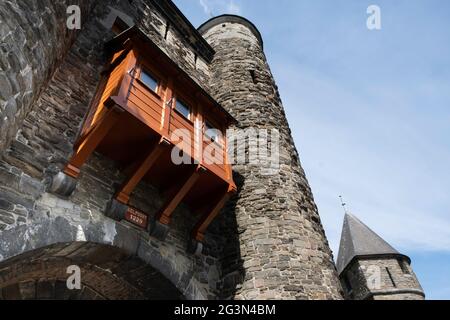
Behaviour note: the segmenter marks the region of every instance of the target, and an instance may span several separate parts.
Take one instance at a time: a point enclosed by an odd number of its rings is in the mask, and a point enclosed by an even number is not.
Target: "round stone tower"
[[[247,143],[237,142],[237,154],[245,148],[246,162],[242,163],[236,155],[235,180],[239,185],[239,193],[227,210],[234,210],[238,235],[229,235],[231,244],[234,236],[239,245],[230,245],[225,255],[229,260],[224,262],[224,287],[234,283],[235,292],[228,292],[233,298],[241,299],[342,299],[342,291],[331,253],[308,182],[302,169],[277,88],[264,54],[262,37],[257,29],[250,21],[238,16],[226,15],[211,19],[200,27],[199,31],[214,49],[216,53],[211,65],[211,80],[210,87],[213,95],[238,121],[236,136],[247,136]],[[268,161],[263,161],[264,146],[268,147]],[[255,149],[257,149],[259,162],[255,162]],[[240,259],[241,265],[237,263],[234,259]],[[228,213],[223,216],[233,216]]]

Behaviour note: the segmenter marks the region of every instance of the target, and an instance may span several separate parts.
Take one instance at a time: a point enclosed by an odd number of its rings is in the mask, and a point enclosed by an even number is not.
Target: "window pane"
[[[177,100],[175,109],[185,117],[185,118],[190,119],[190,108],[183,102],[179,100]]]
[[[205,124],[205,136],[215,142],[219,142],[221,133],[220,134],[220,130],[219,130],[206,121]]]
[[[149,88],[155,92],[157,91],[158,83],[158,81],[151,75],[147,72],[143,70],[141,73],[140,78],[141,81]]]

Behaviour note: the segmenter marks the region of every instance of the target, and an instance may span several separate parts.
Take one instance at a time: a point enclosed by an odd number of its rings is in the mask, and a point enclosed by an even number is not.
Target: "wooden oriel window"
[[[219,144],[221,150],[225,151],[227,146],[225,131],[236,120],[162,51],[139,28],[131,28],[119,34],[106,45],[110,55],[110,60],[104,73],[97,97],[92,103],[82,130],[74,148],[74,153],[63,172],[76,180],[79,176],[81,168],[92,154],[96,151],[120,164],[128,174],[127,178],[115,193],[115,200],[127,206],[133,192],[142,180],[152,184],[168,195],[168,200],[159,210],[155,216],[160,224],[168,225],[175,209],[182,201],[201,217],[191,232],[195,241],[203,241],[206,229],[237,188],[233,180],[231,165],[226,160],[226,152],[204,152],[209,140]],[[190,157],[189,162],[180,165],[171,160],[173,148],[177,148]],[[134,218],[124,217],[136,225],[136,217],[140,214],[132,213]],[[177,130],[183,130],[182,135],[174,134]],[[139,226],[144,228],[145,223],[138,222]]]

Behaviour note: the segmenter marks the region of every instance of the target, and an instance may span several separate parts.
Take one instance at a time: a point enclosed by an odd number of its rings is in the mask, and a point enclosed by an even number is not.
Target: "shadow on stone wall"
[[[237,292],[241,287],[246,275],[241,254],[241,248],[239,235],[243,232],[239,228],[236,216],[237,202],[239,198],[239,193],[245,181],[243,176],[236,172],[233,172],[233,177],[238,189],[237,194],[231,198],[224,208],[222,214],[218,220],[221,230],[220,232],[225,235],[225,242],[224,240],[220,260],[222,272],[222,278],[220,283],[219,294],[219,299],[235,299]]]

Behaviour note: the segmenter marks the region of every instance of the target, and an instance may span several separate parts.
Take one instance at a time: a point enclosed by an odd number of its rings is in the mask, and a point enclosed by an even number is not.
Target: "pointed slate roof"
[[[364,257],[396,255],[406,257],[409,262],[409,258],[401,254],[389,244],[357,218],[350,214],[346,214],[344,221],[337,263],[337,268],[340,275],[355,257]]]

